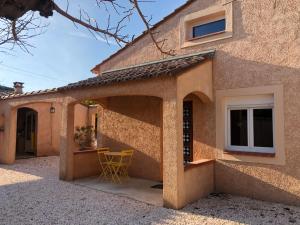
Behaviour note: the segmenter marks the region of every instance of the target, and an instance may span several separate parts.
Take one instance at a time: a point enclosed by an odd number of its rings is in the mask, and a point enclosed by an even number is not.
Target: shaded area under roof
[[[91,78],[77,82],[68,84],[69,85],[61,87],[57,90],[66,90],[78,88],[83,87],[102,86],[117,83],[136,80],[140,80],[163,76],[174,76],[204,61],[213,57],[215,50],[208,50],[210,51],[200,52],[196,54],[169,58],[164,60],[156,61],[138,65],[121,69],[113,70],[104,72],[96,77]]]
[[[14,93],[14,88],[4,86],[0,85],[0,97],[9,95]]]

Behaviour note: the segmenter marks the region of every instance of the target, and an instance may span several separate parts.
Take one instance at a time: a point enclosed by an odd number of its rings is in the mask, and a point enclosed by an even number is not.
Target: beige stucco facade
[[[206,157],[216,158],[215,173],[216,191],[244,195],[256,198],[293,204],[300,204],[300,171],[299,167],[300,153],[300,127],[300,118],[298,114],[300,107],[299,99],[300,95],[300,70],[299,15],[300,2],[296,0],[282,1],[269,0],[265,1],[256,0],[252,1],[212,1],[195,1],[190,5],[166,20],[156,28],[159,32],[159,37],[167,39],[166,45],[171,49],[175,50],[177,55],[193,53],[213,48],[216,52],[213,62],[213,91],[214,101],[199,109],[198,118],[201,122],[196,122],[197,129],[205,133],[201,141],[197,144]],[[274,158],[257,156],[223,155],[223,148],[219,149],[217,145],[218,127],[223,125],[218,123],[223,119],[218,116],[217,109],[223,100],[215,101],[219,91],[233,90],[245,88],[256,96],[257,87],[263,89],[267,86],[280,87],[281,91],[278,95],[282,97],[282,101],[278,105],[282,111],[280,119],[281,134],[278,152]],[[182,40],[182,20],[197,14],[201,15],[217,9],[222,7],[232,21],[231,36],[212,38],[184,44]],[[124,67],[164,58],[153,46],[149,37],[144,36],[131,46],[124,49],[98,67],[100,71]]]
[[[174,208],[180,208],[214,191],[241,195],[264,200],[300,205],[300,115],[300,77],[299,0],[234,1],[216,0],[201,1],[195,0],[157,26],[158,38],[167,39],[165,46],[176,51],[177,56],[215,49],[215,57],[172,77],[163,77],[69,90],[63,90],[50,94],[8,99],[0,101],[0,128],[3,123],[4,131],[0,132],[0,163],[10,163],[14,162],[16,110],[23,105],[35,109],[48,125],[52,115],[53,127],[53,145],[49,146],[49,140],[45,138],[40,144],[47,151],[60,149],[60,179],[68,180],[98,174],[96,151],[78,152],[78,147],[74,142],[74,130],[77,125],[93,124],[95,114],[98,113],[98,146],[109,147],[113,150],[134,149],[135,153],[130,175],[164,182],[163,194],[164,206]],[[226,100],[232,97],[250,97],[260,95],[271,95],[274,100],[275,122],[275,155],[227,153],[225,140]],[[99,73],[158,60],[165,58],[154,46],[149,37],[144,35],[132,44],[105,61],[93,70]],[[188,32],[190,25],[202,18],[210,19],[210,15],[225,16],[227,29],[220,35],[191,40],[184,32]],[[193,163],[185,167],[183,163],[183,143],[182,139],[183,103],[186,99],[193,102]],[[86,99],[98,101],[99,107],[90,109],[79,103]],[[55,104],[58,113],[51,115],[46,112],[51,104]],[[45,128],[39,135],[49,137],[49,129]]]
[[[132,166],[129,171],[130,175],[164,182],[163,196],[165,207],[180,208],[190,202],[192,197],[187,195],[185,185],[198,177],[202,177],[202,173],[190,173],[185,179],[182,150],[182,111],[183,99],[192,92],[200,100],[205,104],[212,101],[212,63],[210,59],[203,63],[186,71],[180,77],[167,77],[138,81],[134,81],[100,87],[82,88],[79,92],[75,90],[66,91],[61,93],[68,96],[63,103],[61,142],[61,149],[60,153],[61,161],[60,179],[71,180],[81,176],[85,173],[91,174],[97,171],[81,171],[75,167],[81,165],[89,166],[93,164],[95,153],[91,152],[83,153],[73,152],[76,147],[73,139],[76,113],[75,104],[85,99],[92,99],[100,103],[99,112],[99,128],[100,136],[98,145],[108,147],[115,152],[124,149],[131,149],[135,150]],[[213,183],[213,171],[208,167],[211,179]],[[210,183],[206,189],[213,191],[213,184]],[[80,158],[85,158],[86,162],[80,162]],[[193,195],[195,201],[197,195]],[[199,163],[199,167],[203,166]],[[206,163],[203,167],[207,167]]]
[[[0,132],[0,163],[12,163],[16,160],[17,128],[17,118],[18,110],[26,108],[36,112],[37,113],[36,120],[37,120],[36,127],[36,151],[35,156],[40,157],[44,156],[59,155],[60,149],[60,142],[61,138],[60,134],[61,130],[62,101],[63,97],[57,93],[49,94],[37,96],[32,96],[6,99],[0,103],[0,112],[1,116],[0,127],[2,128]],[[88,108],[81,104],[76,104],[76,115],[75,126],[85,126],[88,122]],[[49,111],[52,106],[56,110],[52,113]]]
[[[3,119],[1,126],[3,127],[2,136],[2,141],[0,147],[0,163],[14,163],[16,156],[17,123],[17,118],[18,110],[24,108],[29,108],[37,113],[36,134],[36,145],[37,149],[36,156],[42,156],[57,155],[59,154],[60,138],[60,125],[59,121],[61,120],[61,106],[58,94],[49,94],[47,95],[33,96],[29,97],[15,98],[10,99],[2,100],[0,104],[0,113]],[[55,113],[50,113],[50,108],[55,106]]]

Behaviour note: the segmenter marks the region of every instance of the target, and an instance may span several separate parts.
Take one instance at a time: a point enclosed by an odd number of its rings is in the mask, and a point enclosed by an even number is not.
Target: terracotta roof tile
[[[210,50],[205,52],[201,52],[197,54],[169,58],[164,60],[157,61],[121,69],[103,72],[103,73],[96,77],[91,78],[74,83],[71,83],[66,86],[59,88],[59,90],[64,90],[78,88],[82,87],[99,86],[107,85],[115,83],[137,80],[147,79],[156,77],[165,76],[174,76],[187,69],[209,58],[212,58],[214,54],[214,50]]]
[[[15,98],[20,97],[22,97],[27,96],[25,97],[31,96],[45,94],[57,92],[57,88],[52,88],[54,89],[37,90],[39,91],[26,92],[21,94],[16,94],[12,92],[13,93],[8,93],[4,95],[1,95],[0,93],[0,100],[7,99]]]

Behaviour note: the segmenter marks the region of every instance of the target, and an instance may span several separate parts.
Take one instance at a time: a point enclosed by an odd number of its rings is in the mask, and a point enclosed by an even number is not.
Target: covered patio
[[[113,151],[119,151],[125,149],[134,149],[134,155],[132,164],[129,170],[130,177],[139,178],[154,181],[154,183],[163,182],[162,201],[164,206],[177,209],[181,208],[187,204],[207,195],[214,190],[214,167],[213,154],[204,154],[186,159],[187,152],[191,152],[187,140],[191,148],[194,144],[193,139],[200,127],[193,127],[191,133],[184,133],[185,124],[184,117],[184,101],[191,101],[194,107],[199,103],[193,103],[199,101],[202,107],[213,102],[212,77],[212,58],[215,51],[209,51],[196,54],[183,56],[116,70],[103,72],[101,75],[60,88],[59,91],[65,96],[62,105],[62,121],[60,159],[60,179],[70,181],[100,174],[96,150],[80,151],[74,142],[74,135],[76,116],[75,105],[85,100],[92,100],[98,103],[97,114],[97,147],[108,147]],[[116,190],[119,188],[103,184],[97,186],[97,182],[80,180],[81,185],[87,185],[100,190]],[[136,186],[139,186],[137,180],[133,180]],[[132,192],[133,196],[138,192]],[[130,195],[130,191],[125,192]]]
[[[98,176],[94,177],[90,177],[81,179],[74,180],[74,184],[86,187],[94,190],[98,190],[107,193],[115,194],[116,195],[129,198],[138,201],[157,206],[163,206],[162,187],[163,186],[159,187],[160,183],[150,180],[134,178],[130,178],[123,182],[119,184],[114,183],[106,180],[99,180]]]

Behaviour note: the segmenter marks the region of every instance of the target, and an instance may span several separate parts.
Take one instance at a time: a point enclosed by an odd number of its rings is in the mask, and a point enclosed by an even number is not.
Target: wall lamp
[[[55,107],[53,106],[50,107],[50,112],[51,114],[55,113]]]

